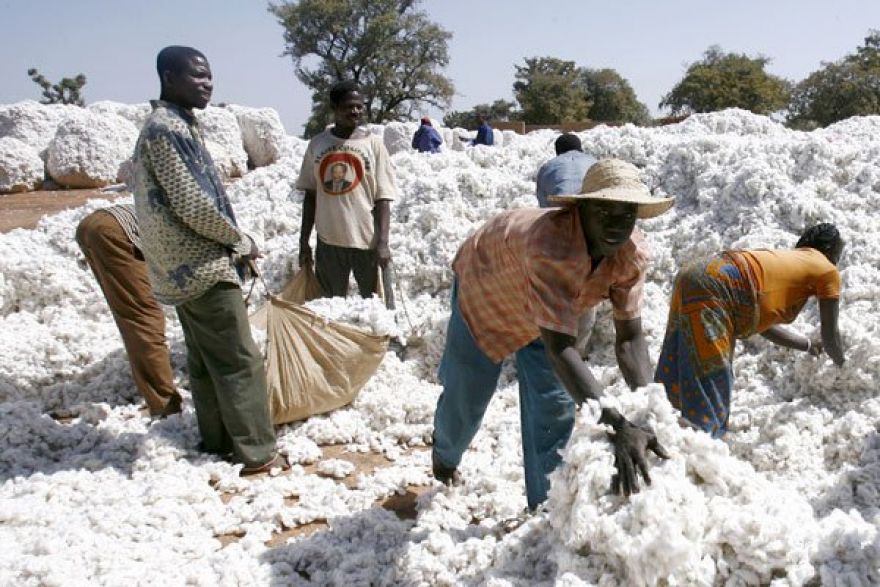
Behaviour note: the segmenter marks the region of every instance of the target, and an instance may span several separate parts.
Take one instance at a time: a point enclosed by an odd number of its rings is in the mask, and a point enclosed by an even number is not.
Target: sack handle
[[[257,279],[259,279],[267,296],[271,298],[274,297],[268,286],[264,280],[253,258],[249,258],[247,262],[247,266],[253,278],[248,292],[244,300],[245,305],[247,306],[254,289]]]

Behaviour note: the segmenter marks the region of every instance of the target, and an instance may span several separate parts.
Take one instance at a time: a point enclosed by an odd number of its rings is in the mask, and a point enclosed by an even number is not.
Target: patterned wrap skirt
[[[757,331],[759,315],[754,275],[747,262],[736,252],[727,252],[709,258],[696,261],[681,269],[676,278],[670,306],[666,332],[655,376],[656,381],[664,384],[670,402],[686,420],[715,437],[723,435],[727,428],[733,379],[732,360],[736,339],[749,337]]]

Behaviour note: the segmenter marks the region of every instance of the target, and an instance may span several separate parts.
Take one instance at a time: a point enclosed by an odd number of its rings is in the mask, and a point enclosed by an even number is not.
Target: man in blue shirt
[[[471,142],[472,146],[481,145],[492,146],[494,143],[494,137],[493,130],[482,115],[477,115],[478,128],[476,137]],[[577,188],[581,188],[579,184]]]
[[[557,156],[543,164],[537,174],[537,196],[540,207],[550,207],[547,196],[580,193],[584,176],[589,168],[597,161],[594,157],[583,152],[581,141],[575,134],[566,133],[559,136],[554,144]],[[578,330],[575,347],[580,353],[582,358],[587,358],[586,348],[596,320],[595,308],[590,308],[579,320]]]
[[[412,148],[416,149],[420,152],[436,153],[440,152],[440,146],[443,142],[437,130],[433,128],[429,117],[423,117],[419,128],[414,135],[412,141]]]
[[[583,179],[589,167],[596,162],[595,158],[583,152],[580,139],[575,134],[567,133],[559,136],[555,142],[555,149],[557,156],[543,164],[538,172],[537,179],[537,196],[540,207],[549,207],[548,196],[554,195],[579,193]]]

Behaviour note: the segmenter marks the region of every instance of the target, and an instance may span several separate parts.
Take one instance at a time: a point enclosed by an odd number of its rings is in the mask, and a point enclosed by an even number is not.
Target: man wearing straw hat
[[[549,484],[547,476],[560,462],[559,450],[566,444],[573,428],[576,403],[599,398],[602,388],[574,348],[579,316],[606,298],[612,303],[616,334],[615,351],[623,377],[632,389],[650,383],[652,374],[639,315],[649,254],[642,233],[635,227],[636,219],[658,216],[673,206],[673,198],[654,198],[640,180],[638,168],[621,160],[607,159],[594,164],[584,177],[581,194],[550,197],[560,208],[512,210],[495,216],[462,244],[452,265],[455,273],[446,343],[438,374],[444,387],[435,412],[432,464],[435,478],[448,484],[459,480],[457,468],[478,427],[497,384],[503,358],[515,352],[519,384],[526,490],[529,509],[534,509],[546,499]],[[613,408],[603,408],[600,421],[612,427],[617,472],[612,488],[627,495],[639,490],[638,473],[650,484],[646,457],[648,449],[664,459],[667,454],[650,431],[634,426]]]

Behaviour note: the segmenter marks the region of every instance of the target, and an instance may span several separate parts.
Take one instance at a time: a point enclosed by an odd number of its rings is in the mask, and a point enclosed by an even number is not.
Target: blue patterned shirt
[[[156,298],[163,304],[178,305],[198,297],[219,282],[240,283],[233,263],[234,255],[247,254],[251,251],[252,240],[238,228],[234,213],[212,159],[206,148],[195,119],[191,112],[164,101],[152,101],[153,110],[143,126],[135,149],[133,192],[142,248]]]

